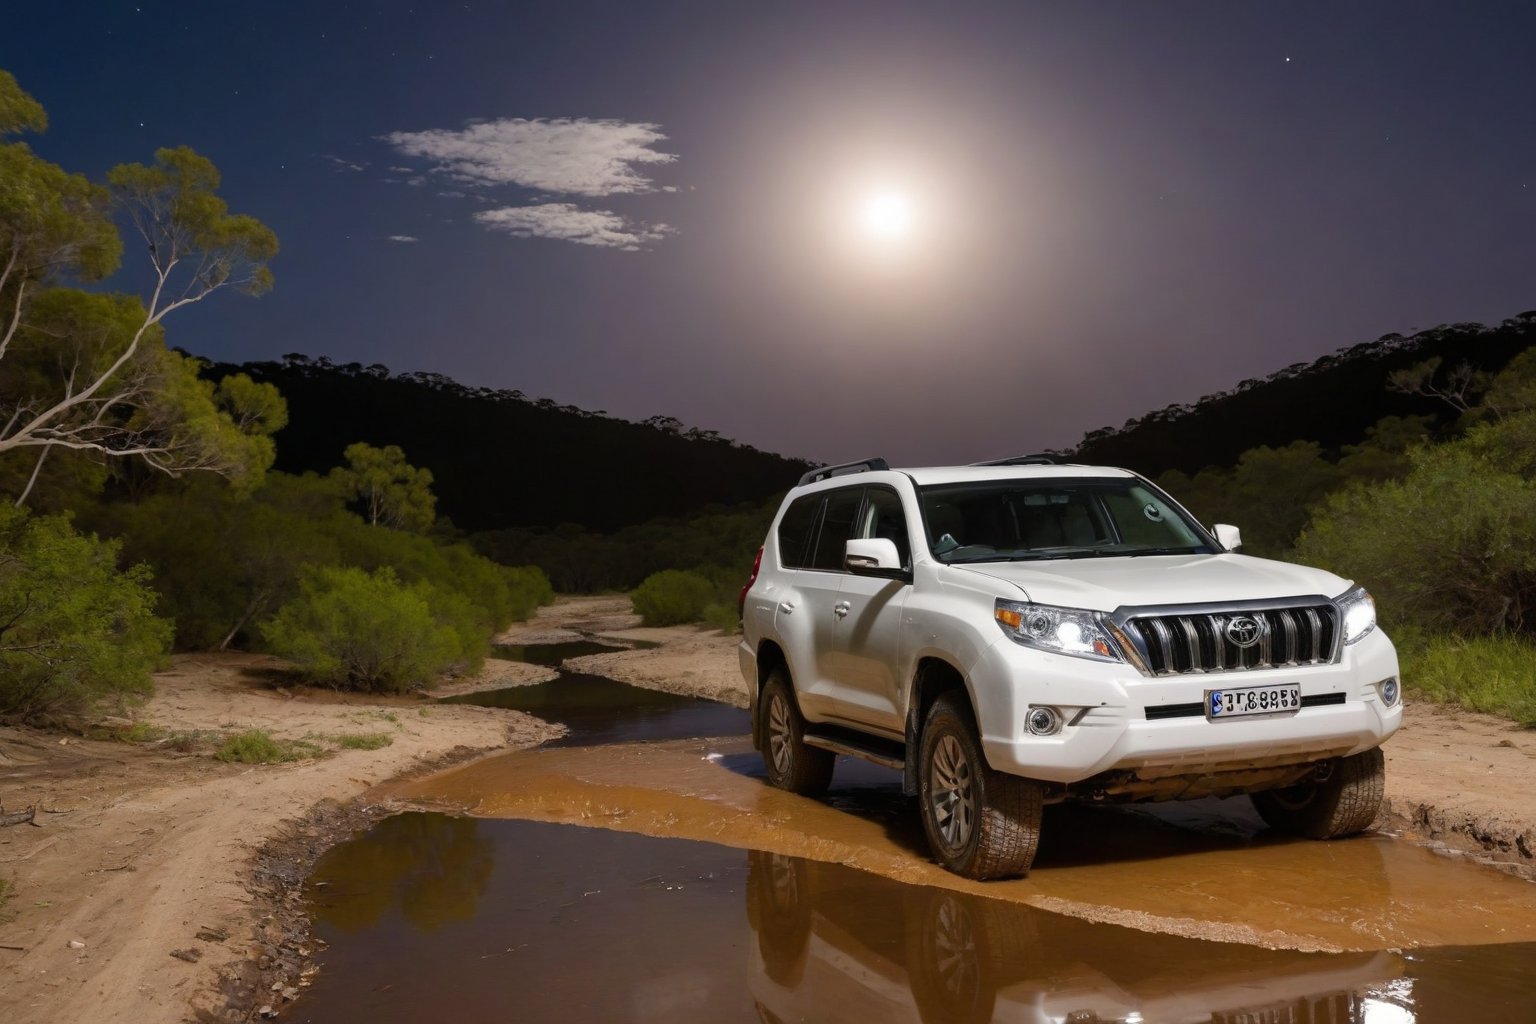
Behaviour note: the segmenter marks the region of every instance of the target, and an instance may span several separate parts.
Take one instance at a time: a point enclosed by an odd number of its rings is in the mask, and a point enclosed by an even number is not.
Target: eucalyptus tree
[[[158,150],[153,163],[117,165],[101,185],[50,163],[10,136],[46,129],[46,112],[9,74],[0,70],[0,141],[0,179],[0,457],[31,451],[35,460],[15,503],[24,504],[49,453],[66,448],[102,459],[135,459],[170,474],[206,469],[234,478],[258,477],[273,461],[271,432],[282,426],[285,413],[275,389],[232,377],[218,385],[199,379],[197,361],[166,347],[162,323],[169,314],[227,288],[258,296],[273,285],[268,264],[279,248],[275,234],[253,217],[231,213],[218,193],[220,174],[212,162],[186,147]],[[146,298],[81,288],[112,276],[124,252],[116,221],[120,217],[133,227],[151,275]]]

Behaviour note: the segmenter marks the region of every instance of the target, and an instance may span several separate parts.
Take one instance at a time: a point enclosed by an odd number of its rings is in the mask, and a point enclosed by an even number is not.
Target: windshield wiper
[[[1148,548],[1121,553],[1126,557],[1186,554],[1199,553],[1199,548],[1192,546],[1182,546],[1178,547]]]

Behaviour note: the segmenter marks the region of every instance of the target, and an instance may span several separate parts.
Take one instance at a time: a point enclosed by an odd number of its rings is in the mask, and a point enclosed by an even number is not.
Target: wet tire
[[[1357,834],[1370,828],[1382,806],[1384,787],[1384,758],[1380,747],[1339,760],[1325,780],[1309,780],[1287,788],[1250,794],[1253,806],[1266,823],[1277,831],[1313,839],[1331,839]]]
[[[762,749],[768,780],[775,787],[805,796],[820,796],[829,788],[836,757],[832,752],[808,746],[804,742],[805,722],[799,711],[786,670],[777,667],[770,674],[760,699],[760,713],[762,717]]]
[[[952,695],[939,696],[926,717],[918,751],[919,796],[923,826],[931,851],[942,866],[959,875],[981,881],[1025,876],[1032,864],[1038,844],[1043,804],[1041,787],[1033,781],[992,770],[985,761],[970,710]]]

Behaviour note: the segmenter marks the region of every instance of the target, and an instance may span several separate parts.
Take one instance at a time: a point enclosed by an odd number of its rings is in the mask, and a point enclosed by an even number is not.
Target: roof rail
[[[1018,456],[995,460],[973,463],[972,466],[1018,466],[1041,465],[1057,465],[1057,459],[1051,455],[1043,453],[1023,456]]]
[[[876,457],[812,470],[801,477],[797,486],[801,486],[833,477],[852,473],[889,470],[889,464],[885,459]]]

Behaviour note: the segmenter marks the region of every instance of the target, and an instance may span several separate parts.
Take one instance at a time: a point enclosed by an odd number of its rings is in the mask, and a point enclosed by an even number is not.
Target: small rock
[[[282,989],[282,994],[285,1000],[290,1001],[298,997],[298,988],[290,986]]]
[[[170,952],[171,956],[189,963],[196,963],[201,959],[202,951],[196,948],[186,948],[184,949],[175,949]]]
[[[277,1018],[277,1011],[269,1005],[264,1005],[258,1009],[258,1013],[262,1018],[269,1019]]]
[[[67,944],[69,949],[81,949],[85,948],[86,944],[83,940],[77,939],[70,939]]]
[[[222,927],[216,928],[212,928],[205,925],[200,927],[194,936],[198,939],[209,942],[222,942],[229,938],[229,934],[228,930]]]

